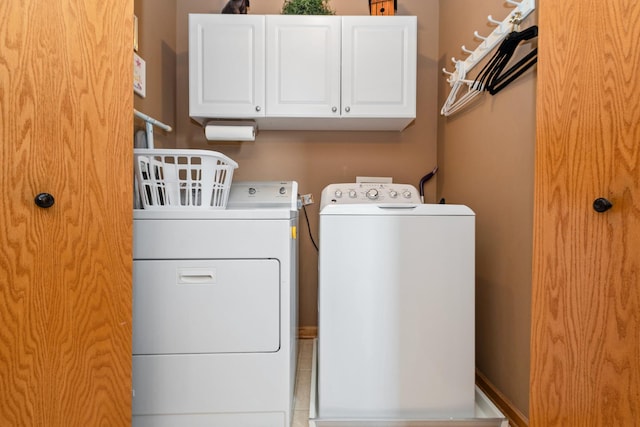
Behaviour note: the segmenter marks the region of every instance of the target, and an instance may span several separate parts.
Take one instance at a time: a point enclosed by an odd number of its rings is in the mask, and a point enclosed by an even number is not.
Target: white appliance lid
[[[395,204],[385,203],[383,204],[331,204],[324,206],[320,212],[320,215],[342,215],[381,216],[475,216],[475,213],[468,207],[464,205],[444,204]]]

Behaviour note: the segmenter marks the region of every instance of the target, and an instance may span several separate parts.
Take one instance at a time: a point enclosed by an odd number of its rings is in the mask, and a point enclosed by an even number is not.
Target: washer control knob
[[[279,194],[281,195],[285,195],[287,191],[285,187],[280,187],[279,190]]]
[[[357,193],[356,191],[352,189],[353,190],[349,190],[349,197],[351,198],[355,198],[357,197]]]
[[[409,199],[412,197],[411,191],[407,190],[406,190],[402,193],[404,198]]]
[[[251,195],[255,195],[256,193],[256,189],[253,187],[249,187],[248,192]]]
[[[336,190],[334,193],[335,197],[337,198],[341,198],[343,193],[342,192],[341,190]]]
[[[395,199],[396,197],[397,199],[398,195],[397,191],[393,190],[392,189],[389,193],[390,197]]]
[[[378,190],[374,188],[370,189],[366,192],[366,194],[367,198],[371,200],[375,200],[378,198],[379,194]]]

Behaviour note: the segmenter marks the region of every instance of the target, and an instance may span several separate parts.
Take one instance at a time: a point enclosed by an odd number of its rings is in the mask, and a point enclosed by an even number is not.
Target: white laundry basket
[[[134,166],[137,184],[143,208],[148,209],[181,209],[186,208],[209,209],[225,209],[227,203],[234,170],[238,167],[237,163],[228,157],[218,152],[205,150],[148,149],[134,149]]]

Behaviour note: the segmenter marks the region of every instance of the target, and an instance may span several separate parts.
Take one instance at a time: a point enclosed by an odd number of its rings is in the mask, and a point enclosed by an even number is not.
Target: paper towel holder
[[[257,133],[257,126],[255,120],[234,120],[216,119],[206,121],[203,126],[206,140],[211,141],[224,141],[231,142],[254,141]]]

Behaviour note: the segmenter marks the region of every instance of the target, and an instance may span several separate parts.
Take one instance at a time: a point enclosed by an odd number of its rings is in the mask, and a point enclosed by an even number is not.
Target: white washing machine
[[[240,182],[232,183],[227,210],[134,210],[133,339],[133,383],[132,426],[139,427],[226,427],[235,426],[258,427],[288,427],[291,423],[297,354],[297,182]]]
[[[441,419],[474,417],[475,372],[474,290],[475,286],[475,215],[467,206],[420,204],[417,190],[411,185],[387,183],[330,184],[322,193],[320,210],[318,381],[318,415],[320,419]]]

